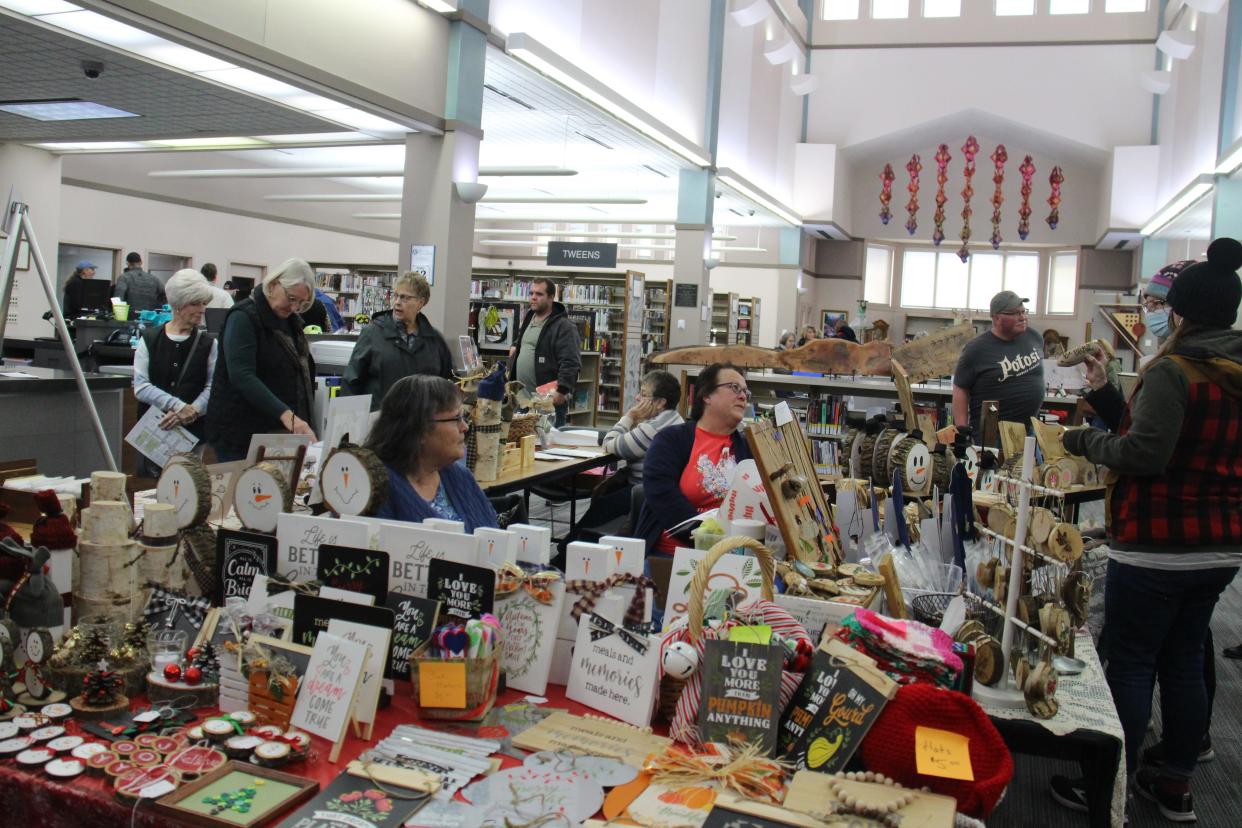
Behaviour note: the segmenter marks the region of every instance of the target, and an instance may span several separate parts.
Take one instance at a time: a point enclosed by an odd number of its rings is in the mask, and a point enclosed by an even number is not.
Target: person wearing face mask
[[[1067,451],[1108,467],[1109,551],[1102,650],[1107,658],[1106,674],[1125,734],[1127,767],[1139,769],[1134,784],[1140,794],[1156,802],[1167,819],[1195,821],[1190,783],[1196,762],[1201,761],[1209,715],[1209,695],[1204,678],[1204,643],[1215,605],[1242,565],[1242,443],[1235,434],[1242,415],[1242,331],[1232,330],[1242,298],[1242,242],[1222,237],[1208,246],[1207,261],[1184,266],[1169,286],[1165,301],[1169,332],[1158,353],[1140,372],[1138,385],[1122,410],[1115,435],[1095,429],[1073,429],[1063,435]],[[1164,733],[1158,756],[1151,749],[1139,755],[1151,710],[1153,685],[1159,677]],[[1088,380],[1095,394],[1109,394],[1100,359],[1088,359]]]
[[[666,533],[668,529],[699,513],[719,506],[731,486],[738,461],[752,458],[749,447],[739,428],[751,396],[744,376],[730,364],[715,363],[703,369],[696,379],[689,421],[665,427],[657,432],[646,454],[643,465],[644,504],[635,530],[636,536],[646,538],[648,550],[673,552],[678,543]]]

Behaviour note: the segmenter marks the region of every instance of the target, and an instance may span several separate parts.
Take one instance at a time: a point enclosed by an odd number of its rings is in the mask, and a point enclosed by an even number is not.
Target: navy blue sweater
[[[654,550],[662,532],[694,515],[698,512],[680,489],[680,479],[689,462],[695,439],[697,421],[688,421],[677,425],[665,427],[657,433],[644,459],[643,472],[644,503],[635,531],[636,536],[646,539],[648,552]],[[731,454],[738,462],[753,457],[742,432],[733,432],[731,444]]]
[[[463,462],[459,461],[440,470],[442,485],[450,502],[464,523],[466,533],[471,534],[479,527],[498,528],[497,518],[489,500]],[[388,465],[389,491],[387,500],[376,512],[375,517],[383,519],[417,522],[436,516],[427,503],[414,489],[404,473]]]

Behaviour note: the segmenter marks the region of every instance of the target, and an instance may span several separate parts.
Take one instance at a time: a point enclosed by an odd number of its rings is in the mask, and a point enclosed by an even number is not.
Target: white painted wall
[[[628,0],[619,3],[606,0],[491,0],[489,22],[505,34],[525,32],[698,145],[704,144],[709,3],[678,0]]]
[[[29,206],[28,216],[58,298],[61,292],[57,280],[57,242],[61,235],[61,205],[60,192],[61,158],[48,152],[12,143],[0,143],[0,189],[6,199],[11,195]],[[40,318],[49,308],[45,292],[31,258],[30,269],[16,272],[5,327],[5,337],[25,339],[50,335],[51,327]]]
[[[736,293],[741,297],[753,297],[761,300],[756,346],[774,348],[781,330],[793,328],[795,323],[796,283],[798,273],[796,269],[774,269],[729,267],[723,264],[710,272],[709,276],[712,293]]]

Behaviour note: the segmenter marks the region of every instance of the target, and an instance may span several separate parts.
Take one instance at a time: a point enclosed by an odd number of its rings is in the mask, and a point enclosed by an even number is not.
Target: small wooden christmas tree
[[[89,719],[96,718],[104,718],[128,707],[128,698],[123,694],[124,679],[118,674],[110,669],[106,659],[100,659],[95,670],[84,676],[82,694],[72,699],[70,704],[80,717]]]

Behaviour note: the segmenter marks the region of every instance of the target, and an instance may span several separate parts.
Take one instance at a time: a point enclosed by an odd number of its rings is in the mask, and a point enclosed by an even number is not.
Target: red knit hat
[[[910,788],[928,787],[935,793],[955,797],[961,812],[980,819],[985,818],[998,803],[1012,777],[1014,768],[1011,755],[997,730],[977,703],[965,694],[922,683],[900,687],[895,697],[884,708],[861,744],[864,765],[870,771],[881,773]],[[961,734],[969,738],[969,750],[974,782],[918,774],[916,767],[915,732],[920,725]]]
[[[31,545],[35,547],[41,546],[50,549],[68,549],[76,546],[77,538],[69,519],[64,513],[54,490],[44,490],[35,494],[34,499],[36,505],[43,514],[34,524],[31,534]]]
[[[7,503],[0,501],[0,541],[7,538],[11,538],[18,543],[24,545],[25,542],[21,535],[3,520],[8,514],[11,507]]]

